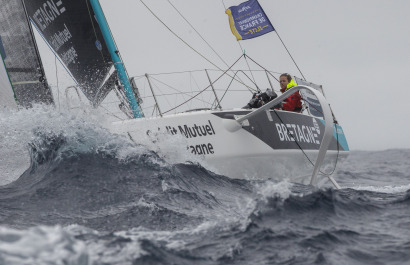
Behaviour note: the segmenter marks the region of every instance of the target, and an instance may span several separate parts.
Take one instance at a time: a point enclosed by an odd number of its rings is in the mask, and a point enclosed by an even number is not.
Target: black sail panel
[[[96,106],[101,99],[100,89],[112,66],[111,58],[96,20],[91,6],[88,0],[24,0],[28,15],[39,31],[44,37],[52,48],[58,55],[77,82],[88,99]]]
[[[13,85],[17,101],[22,107],[30,107],[34,103],[45,103],[49,104],[53,102],[51,91],[46,81],[41,63],[29,23],[21,0],[0,0],[0,43],[2,56],[11,81]]]

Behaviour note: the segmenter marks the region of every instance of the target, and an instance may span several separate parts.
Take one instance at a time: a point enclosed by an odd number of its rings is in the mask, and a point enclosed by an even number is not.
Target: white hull
[[[271,178],[276,180],[287,179],[294,182],[309,183],[320,145],[323,130],[320,120],[307,115],[280,111],[265,113],[244,123],[242,128],[234,132],[227,130],[226,121],[249,113],[249,110],[238,109],[230,111],[200,111],[183,113],[156,118],[136,119],[113,123],[112,130],[117,133],[126,134],[138,142],[147,141],[142,139],[150,139],[159,150],[172,148],[177,152],[181,152],[198,156],[204,159],[206,167],[215,172],[232,178],[265,179]],[[342,159],[348,155],[347,145],[343,148],[337,144],[336,137],[340,142],[345,141],[343,132],[340,127],[336,130],[338,134],[334,139],[327,154],[322,170],[332,171],[337,159]],[[284,129],[282,123],[290,129],[284,135]],[[288,137],[289,133],[295,135],[295,141]],[[169,146],[171,141],[174,146]]]

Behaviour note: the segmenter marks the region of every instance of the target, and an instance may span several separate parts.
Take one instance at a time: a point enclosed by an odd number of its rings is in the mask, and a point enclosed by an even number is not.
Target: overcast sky
[[[410,92],[409,82],[410,76],[410,0],[316,0],[312,1],[300,0],[277,1],[271,0],[259,0],[262,6],[308,80],[324,86],[327,98],[345,132],[351,150],[377,150],[393,148],[410,148],[410,141],[407,136],[410,129],[408,107]],[[209,68],[215,68],[187,47],[154,18],[139,0],[100,0],[129,73],[133,76],[149,73],[169,72]],[[235,0],[170,0],[230,65],[241,55],[241,50],[230,30],[223,3],[228,7],[243,2]],[[247,54],[266,67],[276,72],[287,72],[300,76],[275,33],[270,33],[256,39],[241,42]],[[189,43],[223,68],[224,65],[176,12],[166,0],[145,1],[163,20]],[[249,98],[245,98],[237,106],[242,106]]]

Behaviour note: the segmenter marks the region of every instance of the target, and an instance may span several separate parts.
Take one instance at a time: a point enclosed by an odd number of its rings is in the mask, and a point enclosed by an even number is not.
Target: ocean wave
[[[51,227],[37,226],[39,227],[32,227],[26,230],[18,230],[4,227],[0,227],[0,263],[3,264],[71,264],[85,265],[90,264],[90,257],[85,244],[81,241],[76,239],[71,235],[59,226]]]

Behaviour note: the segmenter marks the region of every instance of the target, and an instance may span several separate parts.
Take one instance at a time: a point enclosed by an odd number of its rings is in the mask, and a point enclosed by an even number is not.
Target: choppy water
[[[76,115],[56,112],[51,109],[39,108],[13,113],[0,113],[0,257],[0,264],[410,264],[410,150],[392,150],[373,152],[353,152],[334,176],[344,188],[340,190],[299,185],[286,182],[233,180],[208,171],[198,163],[182,163],[165,161],[166,155],[142,145],[133,144],[121,136],[111,134],[100,125],[101,118],[91,113]]]

